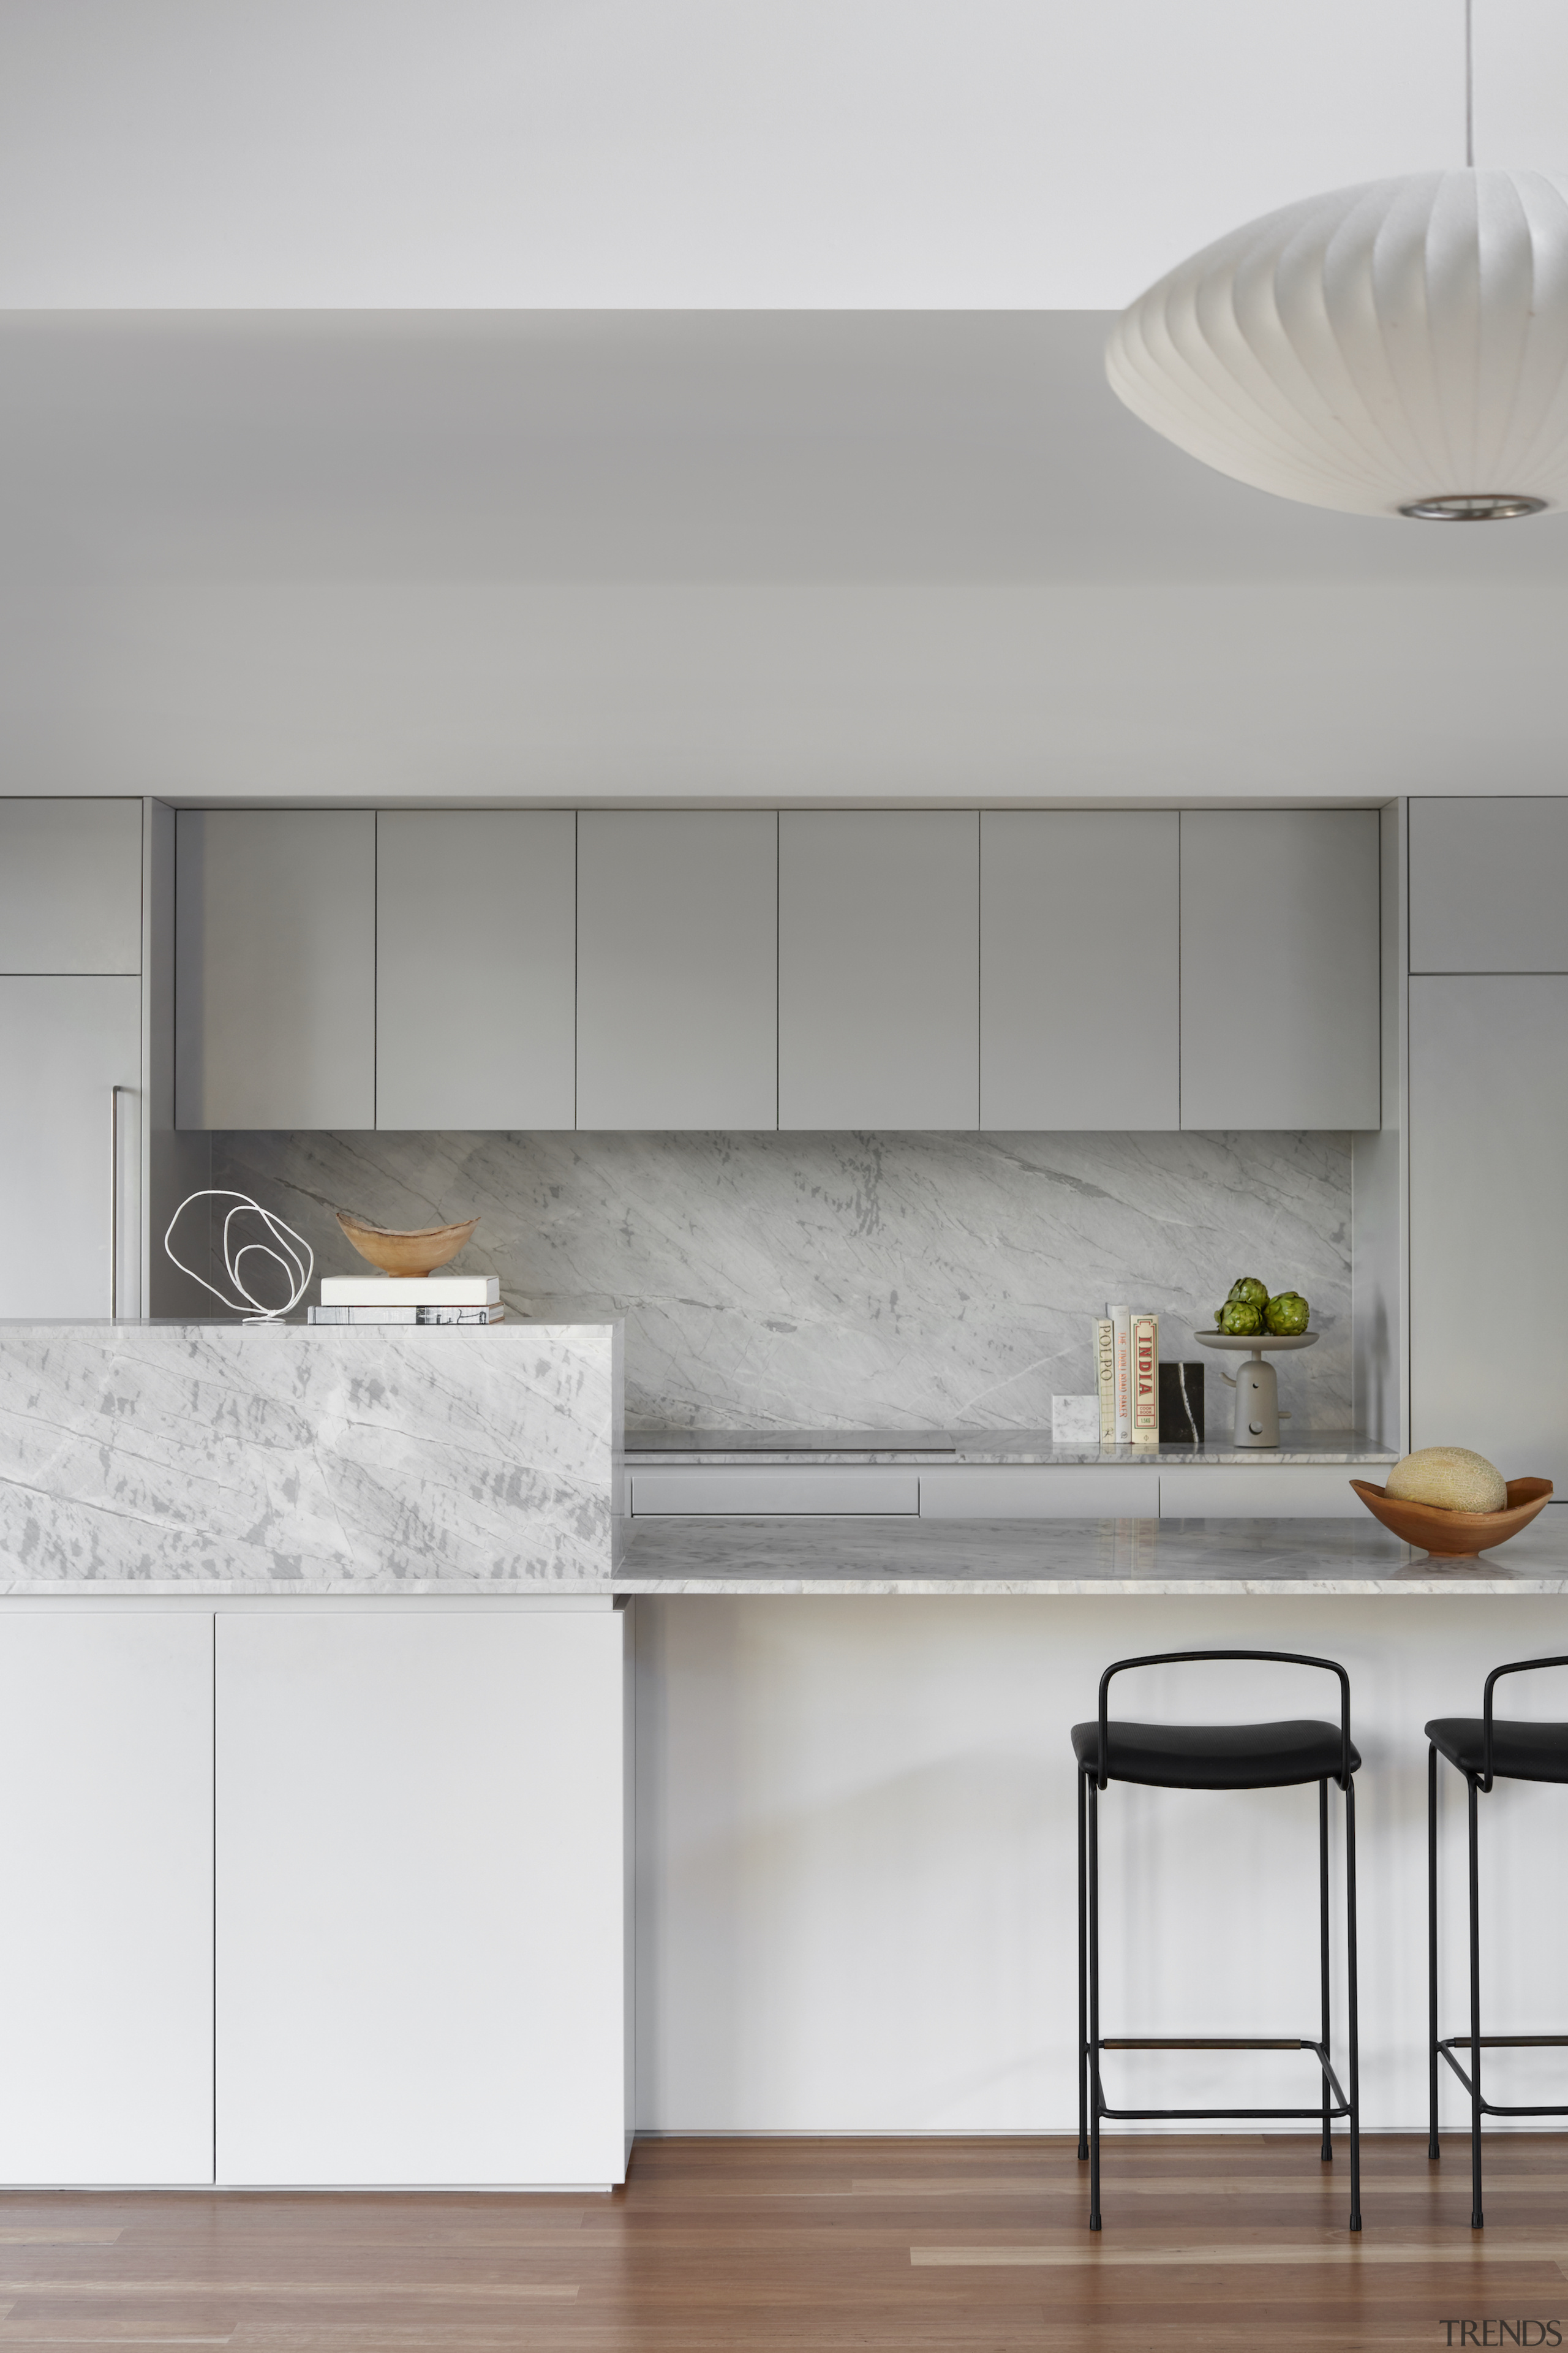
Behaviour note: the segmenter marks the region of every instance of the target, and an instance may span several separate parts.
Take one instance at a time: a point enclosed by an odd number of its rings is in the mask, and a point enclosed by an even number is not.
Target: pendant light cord
[[[1465,131],[1467,168],[1474,168],[1473,85],[1473,0],[1465,0]]]

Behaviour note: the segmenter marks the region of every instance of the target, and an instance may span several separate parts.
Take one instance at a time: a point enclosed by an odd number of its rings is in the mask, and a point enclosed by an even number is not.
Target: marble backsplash
[[[510,1314],[560,1323],[625,1316],[626,1428],[1038,1428],[1049,1423],[1051,1396],[1092,1388],[1090,1322],[1111,1296],[1162,1314],[1162,1355],[1198,1357],[1191,1335],[1241,1272],[1307,1293],[1321,1345],[1290,1359],[1280,1378],[1292,1436],[1352,1427],[1350,1137],[1335,1134],[988,1134],[391,1133],[230,1134],[214,1137],[213,1183],[248,1190],[308,1234],[322,1272],[364,1271],[333,1222],[339,1206],[397,1228],[479,1216],[482,1224],[459,1265],[497,1273]],[[1210,1355],[1207,1389],[1225,1398]]]

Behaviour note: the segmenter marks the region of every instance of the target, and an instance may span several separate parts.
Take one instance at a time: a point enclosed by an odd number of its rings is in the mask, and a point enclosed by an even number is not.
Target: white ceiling
[[[1118,308],[1183,254],[1239,221],[1321,187],[1462,158],[1462,0],[0,0],[0,307]],[[1477,126],[1481,161],[1568,167],[1568,13],[1557,0],[1477,0]]]

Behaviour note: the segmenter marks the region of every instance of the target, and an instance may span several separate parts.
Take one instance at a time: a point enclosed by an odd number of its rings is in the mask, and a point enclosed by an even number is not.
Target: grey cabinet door
[[[773,812],[582,812],[578,821],[577,1124],[583,1129],[772,1129],[777,1125],[777,818]]]
[[[0,974],[136,974],[142,961],[142,803],[136,799],[53,800],[21,798],[0,801]]]
[[[182,811],[177,819],[176,941],[176,1125],[195,1129],[369,1129],[374,1125],[375,818],[373,812],[331,810]]]
[[[574,818],[570,811],[458,811],[381,813],[376,819],[375,1030],[375,1124],[382,1129],[565,1129],[574,1125]]]
[[[1180,820],[1174,812],[984,812],[981,820],[981,1126],[988,1130],[1173,1130],[1180,1124]]]
[[[1458,1444],[1488,1455],[1508,1478],[1542,1474],[1568,1491],[1568,1229],[1561,1212],[1568,1150],[1568,976],[1431,976],[1411,981],[1409,1103],[1412,1446]]]
[[[966,812],[784,812],[780,818],[779,981],[779,1126],[785,1129],[975,1129],[979,1120],[979,818]]]
[[[1182,1125],[1184,1129],[1377,1129],[1381,1123],[1379,818],[1376,810],[1184,811],[1181,818]]]
[[[1412,798],[1409,807],[1410,956],[1412,972],[1568,972],[1568,797],[1537,799],[1514,797]]]
[[[118,1215],[121,1243],[120,1313],[138,1313],[135,1272],[139,1229],[135,1122],[140,1070],[141,987],[136,976],[64,976],[0,977],[0,1227],[10,1239],[0,1257],[0,1317],[96,1319],[109,1316],[111,1203]],[[122,1087],[119,1159],[111,1197],[110,1089]]]

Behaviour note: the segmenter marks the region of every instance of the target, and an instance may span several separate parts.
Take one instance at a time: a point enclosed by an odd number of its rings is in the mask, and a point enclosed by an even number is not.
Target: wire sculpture
[[[289,1314],[301,1301],[313,1274],[314,1254],[304,1237],[251,1198],[228,1188],[204,1188],[186,1197],[176,1208],[163,1237],[163,1250],[174,1266],[248,1323],[274,1322]],[[235,1204],[225,1216],[220,1238],[224,1272],[238,1299],[231,1298],[180,1259],[171,1240],[181,1217],[194,1202],[226,1198]],[[283,1305],[267,1306],[248,1287],[240,1271],[244,1260],[254,1253],[270,1260],[281,1269],[290,1293]],[[268,1240],[244,1241],[236,1249],[230,1231],[236,1219],[253,1212],[260,1220]]]

